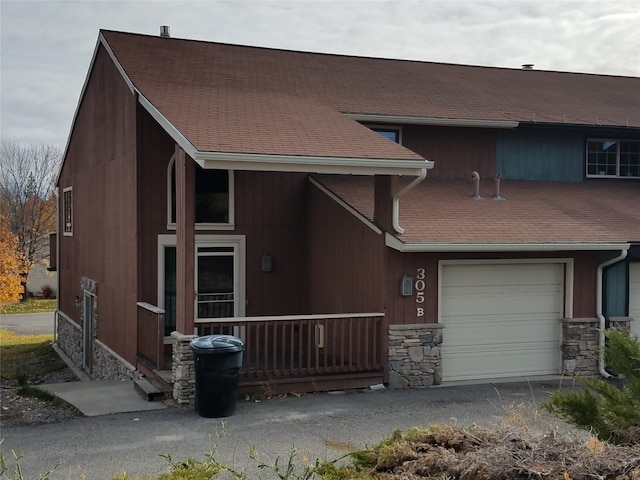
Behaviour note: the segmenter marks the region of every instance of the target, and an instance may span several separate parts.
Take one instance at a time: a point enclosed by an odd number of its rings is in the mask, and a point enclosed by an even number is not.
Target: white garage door
[[[640,336],[640,262],[629,263],[629,316],[635,319],[631,324],[631,333]]]
[[[564,264],[531,263],[527,264],[469,264],[443,265],[441,279],[441,321],[444,325],[442,351],[443,381],[451,381],[536,375],[557,374],[560,370],[560,344],[561,320],[564,310]]]

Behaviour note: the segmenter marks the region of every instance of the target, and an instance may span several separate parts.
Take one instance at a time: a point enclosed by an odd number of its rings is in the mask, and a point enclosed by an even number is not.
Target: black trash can
[[[194,354],[195,376],[195,407],[198,414],[204,417],[213,418],[231,416],[235,413],[239,379],[245,346],[241,339],[230,335],[210,335],[193,339],[190,343],[190,347]]]

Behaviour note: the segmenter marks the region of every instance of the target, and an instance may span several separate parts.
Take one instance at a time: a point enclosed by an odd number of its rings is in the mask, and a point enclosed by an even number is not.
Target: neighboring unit
[[[77,108],[58,181],[59,211],[57,268],[59,275],[58,345],[94,378],[157,377],[172,385],[175,400],[184,403],[194,400],[193,359],[188,344],[194,335],[221,333],[239,336],[246,344],[241,387],[254,388],[268,384],[273,391],[304,391],[361,387],[384,382],[395,388],[427,386],[446,382],[560,374],[566,372],[608,374],[598,354],[604,328],[640,329],[630,317],[640,317],[640,78],[482,67],[308,53],[101,31]]]

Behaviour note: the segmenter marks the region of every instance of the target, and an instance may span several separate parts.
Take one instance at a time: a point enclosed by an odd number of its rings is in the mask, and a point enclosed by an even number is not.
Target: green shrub
[[[636,337],[630,337],[624,333],[616,330],[609,330],[605,333],[607,340],[605,351],[606,364],[612,371],[624,377],[624,387],[620,389],[604,379],[578,377],[586,389],[579,391],[554,394],[543,406],[549,412],[580,428],[592,431],[599,439],[618,444],[640,443],[640,345]]]

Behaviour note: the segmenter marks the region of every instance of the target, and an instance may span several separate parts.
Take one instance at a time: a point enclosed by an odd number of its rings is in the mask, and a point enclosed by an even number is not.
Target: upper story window
[[[67,187],[63,189],[62,202],[63,200],[63,235],[68,236],[73,236],[73,204],[72,187]]]
[[[378,133],[388,139],[396,143],[401,143],[401,132],[400,128],[388,127],[369,127],[374,131]]]
[[[587,177],[631,178],[640,178],[640,141],[609,139],[589,139],[587,142],[587,150],[586,167]]]
[[[233,207],[232,202],[233,172],[225,170],[205,169],[196,164],[195,181],[195,221],[201,228],[229,228],[233,222]],[[171,159],[169,166],[169,191],[170,195],[169,220],[170,226],[175,226],[176,220],[176,180],[175,159]]]

